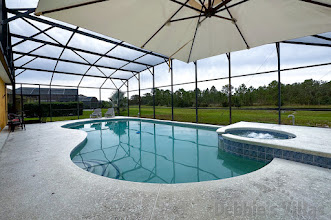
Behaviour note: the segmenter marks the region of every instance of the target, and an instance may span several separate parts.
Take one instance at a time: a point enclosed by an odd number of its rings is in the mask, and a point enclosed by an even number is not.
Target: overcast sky
[[[232,75],[236,75],[277,69],[277,56],[275,44],[271,44],[247,50],[231,53],[232,67]],[[281,68],[293,67],[331,62],[331,48],[311,46],[302,46],[285,44],[281,44]],[[222,77],[228,76],[228,63],[225,55],[221,55],[198,61],[198,80]],[[308,79],[331,81],[331,66],[319,67],[283,72],[281,76],[282,83],[287,83],[301,82]],[[97,52],[104,53],[111,49],[112,45],[80,35],[75,34],[69,45],[74,47],[78,47]],[[194,82],[194,67],[193,63],[187,64],[180,61],[174,61],[174,83]],[[272,81],[277,79],[277,73],[237,78],[232,78],[232,84],[236,87],[244,82],[248,86],[256,87],[266,85]],[[44,73],[30,71],[26,71],[17,77],[17,82],[44,83],[49,85],[52,73]],[[156,86],[170,85],[170,74],[167,64],[163,64],[155,67]],[[11,23],[10,30],[14,33],[30,36],[39,31],[29,27],[23,20],[19,19]],[[54,74],[53,84],[70,85],[77,85],[82,77],[58,74]],[[36,7],[39,0],[7,0],[7,8],[13,8]],[[88,67],[81,65],[77,65],[61,63],[57,66],[57,70],[84,73]],[[48,33],[61,43],[65,44],[71,33],[57,29],[51,29]],[[38,60],[38,59],[27,65],[28,67],[53,69],[55,65],[55,61],[45,60]],[[148,88],[152,87],[152,76],[147,70],[141,74],[141,88]],[[60,54],[61,49],[45,47],[38,51],[38,54],[56,57]],[[199,83],[199,89],[210,88],[213,84],[218,89],[229,82],[227,80],[212,81],[214,82]],[[104,80],[95,78],[90,79],[86,77],[81,83],[82,86],[100,86]],[[14,48],[26,52],[40,45],[37,43],[25,42]],[[113,51],[113,55],[122,56],[130,56],[134,57],[139,56],[139,52],[131,52],[124,49]],[[86,95],[99,97],[99,91],[96,89],[80,89],[80,93]],[[73,59],[79,61],[83,60],[71,51],[66,51],[61,58]],[[194,84],[182,86],[174,86],[175,90],[182,88],[190,90],[194,90]],[[90,62],[94,62],[98,57],[79,53]],[[138,88],[137,80],[133,78],[130,82],[130,90]],[[112,91],[103,90],[102,99],[106,100],[111,95]],[[21,65],[33,58],[25,58],[17,61],[16,65]],[[101,73],[94,69],[90,69],[89,74],[93,74],[100,75]],[[50,26],[34,23],[43,30]],[[38,39],[53,41],[45,36],[40,35]],[[111,82],[108,80],[104,87],[113,87]],[[122,66],[124,62],[118,61],[112,65]],[[121,81],[115,81],[115,85],[120,85]],[[143,90],[142,94],[146,92],[150,92],[150,90]],[[17,39],[13,39],[13,43],[17,42]],[[138,67],[131,65],[132,69]],[[116,73],[119,74],[128,74],[129,73]],[[104,60],[100,60],[100,65]],[[107,76],[107,70],[104,70]]]

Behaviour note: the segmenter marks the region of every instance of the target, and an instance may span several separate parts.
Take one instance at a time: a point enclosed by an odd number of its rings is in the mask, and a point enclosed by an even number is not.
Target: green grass
[[[47,122],[56,121],[73,120],[74,120],[78,119],[78,118],[77,116],[61,116],[57,117],[52,117],[52,121],[50,117],[47,117],[46,120]],[[83,119],[90,118],[90,114],[94,111],[83,111],[83,114],[79,116],[79,117],[79,119]],[[38,120],[38,118],[25,118],[25,121]],[[107,109],[102,109],[102,114],[104,115],[107,111]]]
[[[310,126],[327,127],[331,127],[331,111],[283,111],[281,115],[282,119],[282,124],[292,124],[292,120],[286,116],[290,114],[294,114],[295,116],[296,125]],[[257,122],[268,123],[278,123],[278,111],[270,110],[241,110],[233,107],[232,112],[232,123],[243,121]],[[229,124],[229,109],[198,109],[198,119],[200,123],[216,124],[223,125]],[[174,108],[174,120],[179,121],[191,122],[195,122],[195,109]],[[156,119],[162,119],[171,120],[171,108],[160,107],[156,107]],[[152,118],[153,116],[153,108],[143,106],[141,109],[141,117]],[[130,116],[138,116],[138,108],[134,106],[130,108]]]
[[[296,125],[324,127],[331,127],[331,111],[284,111],[282,114],[282,124],[292,124],[292,121],[287,116],[294,113]],[[278,112],[273,110],[241,110],[233,107],[232,112],[232,123],[243,121],[270,123],[278,123]],[[229,109],[199,109],[198,114],[198,119],[200,123],[223,125],[229,124]],[[175,108],[174,111],[174,121],[195,122],[195,109]],[[158,119],[171,120],[171,108],[156,106],[156,118]],[[148,118],[153,118],[153,108],[150,106],[141,106],[141,117]],[[52,120],[55,121],[70,120],[77,119],[77,116],[68,116],[66,117],[53,117]],[[138,116],[138,106],[130,106],[130,116],[134,117]],[[83,115],[80,116],[80,119],[88,118],[92,111],[83,111]],[[125,116],[127,115],[127,111],[121,111],[121,115]],[[102,109],[103,115],[108,109]],[[317,106],[309,106],[309,108],[317,108]],[[290,106],[293,107],[301,107],[299,106]],[[50,121],[49,117],[46,121]]]

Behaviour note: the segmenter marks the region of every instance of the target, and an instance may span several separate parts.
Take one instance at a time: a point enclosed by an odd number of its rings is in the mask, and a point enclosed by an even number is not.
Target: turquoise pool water
[[[169,124],[148,122],[137,120],[119,120],[80,124],[69,128],[79,129],[87,132],[87,140],[86,144],[80,147],[73,152],[71,156],[73,162],[81,168],[89,172],[110,178],[137,182],[160,183],[166,183],[170,184],[177,183],[197,182],[221,179],[232,177],[248,173],[257,170],[266,164],[256,161],[242,158],[222,151],[218,149],[218,136],[216,132],[216,128],[185,127],[174,124]]]

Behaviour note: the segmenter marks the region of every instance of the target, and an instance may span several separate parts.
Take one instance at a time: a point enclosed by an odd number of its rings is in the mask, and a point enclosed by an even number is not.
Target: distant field
[[[331,127],[331,111],[282,111],[282,124],[292,124],[292,120],[288,118],[288,114],[294,114],[296,125],[326,127]],[[270,123],[278,123],[278,112],[274,110],[241,110],[233,107],[232,112],[232,123],[243,121]],[[229,109],[199,109],[198,114],[198,119],[200,123],[224,125],[229,124]],[[175,108],[174,111],[174,121],[195,122],[195,109]],[[171,120],[171,108],[156,106],[156,118],[159,119]],[[141,117],[148,118],[153,118],[153,108],[150,106],[141,106]],[[69,116],[65,117],[53,117],[52,121],[72,120],[77,119],[77,116]],[[138,106],[130,106],[130,116],[134,117],[138,116]],[[88,118],[92,111],[83,111],[83,116],[82,114],[79,119]],[[302,108],[302,106],[286,106],[283,108]],[[303,106],[306,108],[321,108],[321,106]],[[121,115],[127,116],[127,111],[121,111]],[[102,109],[103,115],[108,109]],[[260,106],[257,108],[265,108],[269,106]],[[331,106],[323,106],[323,108],[331,108]],[[50,121],[49,117],[46,121]]]
[[[296,125],[310,126],[327,127],[331,127],[331,111],[282,111],[282,124],[292,124],[292,121],[288,117],[289,114],[295,114],[295,119]],[[241,110],[236,108],[232,108],[232,123],[243,121],[257,122],[268,123],[278,123],[278,111],[270,110]],[[229,124],[229,109],[198,109],[198,119],[200,123],[216,124],[223,125]],[[179,121],[191,122],[195,122],[195,109],[174,108],[174,120]],[[156,118],[161,119],[171,120],[171,108],[160,107],[156,107]],[[151,107],[142,106],[141,111],[141,117],[152,118],[153,116],[153,108]],[[130,116],[138,116],[138,106],[130,106]],[[123,115],[127,115],[127,112],[122,112]],[[291,106],[291,108],[296,107],[301,108],[298,106]],[[315,108],[315,106],[309,106],[309,108]]]

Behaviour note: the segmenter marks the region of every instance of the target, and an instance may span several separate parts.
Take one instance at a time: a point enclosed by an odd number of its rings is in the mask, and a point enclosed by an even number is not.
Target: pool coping
[[[250,122],[239,122],[234,124],[217,129],[217,133],[225,139],[242,143],[247,144],[255,144],[261,146],[291,151],[314,155],[329,158],[331,158],[331,128],[322,128],[299,126],[284,125],[270,124]],[[283,133],[287,133],[295,135],[297,137],[290,139],[256,139],[243,137],[231,134],[226,134],[226,131],[232,129],[262,129]]]
[[[325,219],[331,218],[331,175],[330,170],[276,158],[268,165],[254,172],[232,178],[194,183],[170,184],[163,184],[141,183],[110,179],[87,172],[76,166],[70,159],[70,152],[86,138],[86,132],[62,127],[63,125],[76,121],[64,121],[43,124],[27,125],[26,131],[18,130],[10,134],[8,139],[0,155],[0,202],[3,206],[0,210],[0,215],[7,219],[29,218],[40,219],[69,219],[84,218],[102,219],[112,217],[137,219],[173,218],[192,219],[232,219],[237,215],[233,213],[219,212],[218,205],[235,205],[237,201],[250,203],[254,197],[256,203],[266,208],[268,201],[277,206],[276,213],[269,211],[265,213],[260,213],[252,217],[264,219],[266,214],[272,220],[291,216],[282,205],[293,197],[297,200],[306,202],[311,207],[323,207],[324,213],[317,213]],[[299,214],[304,217],[310,214]],[[86,119],[77,121],[90,121]],[[322,205],[318,201],[323,201]]]
[[[72,126],[78,125],[86,123],[86,121],[93,123],[93,122],[106,121],[129,120],[128,119],[136,121],[153,122],[157,122],[161,124],[171,124],[187,126],[188,125],[191,127],[200,127],[209,129],[213,128],[217,129],[215,131],[218,129],[224,127],[221,125],[216,125],[197,123],[188,122],[184,122],[165,120],[156,119],[142,118],[133,117],[121,116],[115,116],[117,117],[109,118],[104,118],[106,117],[98,118],[86,119],[78,121],[75,120],[75,122],[69,123],[62,125],[62,127],[67,128],[71,127]]]

